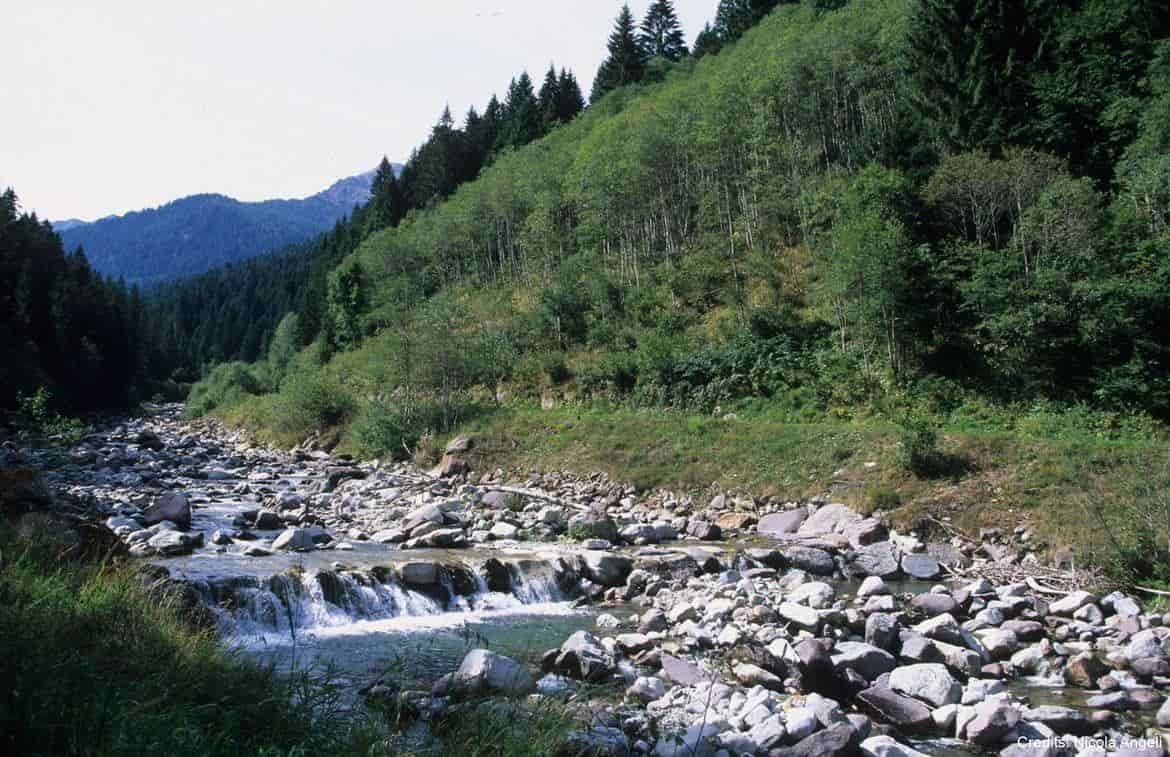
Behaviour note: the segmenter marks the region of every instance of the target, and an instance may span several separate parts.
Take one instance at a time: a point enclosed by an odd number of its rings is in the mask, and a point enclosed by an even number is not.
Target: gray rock
[[[944,665],[935,663],[922,663],[895,668],[890,674],[889,685],[894,690],[925,702],[935,707],[958,703],[962,695],[962,687],[950,674]]]
[[[427,587],[437,585],[439,577],[439,565],[432,561],[420,561],[404,564],[399,570],[402,581],[409,586],[420,587]]]
[[[288,528],[274,539],[272,545],[274,549],[281,550],[311,551],[316,547],[311,534],[308,530],[299,528]]]
[[[987,703],[976,706],[975,717],[967,724],[965,729],[966,739],[980,746],[994,746],[1002,743],[1004,739],[1016,726],[1019,721],[1019,711],[1012,707],[996,703]]]
[[[899,575],[899,563],[895,546],[890,541],[880,541],[856,549],[849,559],[848,564],[849,570],[855,575],[888,578]]]
[[[831,554],[823,550],[813,547],[796,545],[786,547],[781,551],[788,564],[795,568],[817,575],[833,575],[836,566]]]
[[[855,741],[857,733],[854,727],[847,722],[838,722],[805,738],[793,746],[774,749],[769,753],[769,757],[835,757],[848,754],[855,749]]]
[[[596,583],[608,587],[622,587],[633,567],[633,561],[626,556],[605,552],[588,550],[582,553],[582,557],[588,577]]]
[[[866,619],[865,628],[865,642],[888,652],[894,653],[899,645],[900,637],[900,626],[895,616],[884,613],[873,613]]]
[[[941,572],[939,564],[936,558],[929,554],[907,554],[902,557],[901,568],[906,575],[921,580],[931,580],[937,577]]]
[[[926,754],[898,742],[890,736],[882,735],[869,737],[860,743],[860,752],[867,757],[927,757]]]
[[[488,694],[523,695],[535,690],[535,684],[531,675],[515,660],[484,649],[476,649],[467,653],[455,674],[454,683],[458,690],[473,694]]]
[[[142,519],[145,525],[153,525],[166,521],[171,521],[181,530],[186,531],[191,527],[192,515],[190,503],[184,495],[177,493],[167,493],[156,498],[151,506],[143,512]]]
[[[930,708],[918,701],[898,693],[887,687],[874,685],[856,695],[860,706],[877,720],[908,732],[915,732],[927,729],[932,725]]]
[[[178,556],[188,554],[203,543],[203,533],[188,534],[183,532],[164,530],[152,537],[147,542],[148,546],[163,556]]]
[[[662,680],[656,677],[641,676],[626,690],[626,697],[647,704],[662,698],[665,694],[665,686]]]
[[[804,521],[798,529],[798,533],[805,535],[820,536],[828,534],[843,534],[848,527],[858,523],[863,519],[861,515],[845,504],[828,504],[818,509]]]
[[[783,535],[795,533],[808,516],[807,510],[803,508],[769,514],[760,519],[757,525],[757,530],[760,534],[771,535]]]
[[[661,658],[662,672],[670,681],[682,686],[693,686],[704,680],[710,678],[709,674],[705,674],[701,668],[691,663],[669,654],[662,654]]]
[[[831,654],[831,658],[834,668],[838,670],[851,669],[867,681],[872,681],[882,674],[892,671],[896,665],[896,660],[890,653],[869,644],[858,642],[842,642],[837,644]]]

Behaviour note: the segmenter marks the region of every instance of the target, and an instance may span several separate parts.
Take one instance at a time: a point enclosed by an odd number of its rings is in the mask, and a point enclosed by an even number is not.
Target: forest
[[[409,427],[407,438],[452,425],[459,407],[499,394],[609,399],[707,412],[744,398],[761,398],[809,415],[954,411],[970,404],[1000,407],[1052,403],[1165,420],[1170,413],[1170,303],[1170,172],[1165,151],[1170,134],[1170,11],[1153,0],[1046,0],[1025,4],[987,0],[723,1],[689,48],[670,0],[658,0],[641,21],[621,9],[586,103],[574,74],[551,67],[538,85],[526,72],[457,124],[448,107],[398,177],[384,158],[369,202],[309,242],[149,291],[128,378],[198,380],[190,408],[203,413],[260,394],[257,423],[299,432],[326,422],[350,427],[372,448],[400,449],[396,432],[379,442],[380,429]],[[49,345],[43,328],[25,343]]]
[[[291,433],[341,423],[367,451],[401,450],[401,442],[450,425],[463,407],[494,395],[616,398],[642,405],[706,411],[745,398],[765,398],[806,416],[848,417],[863,412],[894,414],[1055,403],[1164,420],[1170,412],[1170,346],[1167,130],[1170,84],[1167,8],[1146,0],[1018,3],[947,0],[861,0],[849,3],[787,3],[753,20],[749,6],[722,2],[708,40],[691,55],[675,44],[659,55],[626,9],[618,16],[588,109],[530,144],[505,146],[468,182],[469,171],[379,217],[277,330],[265,358],[252,366],[221,364],[193,393],[192,410],[201,413],[253,394],[267,395],[253,421]],[[439,154],[451,120],[444,117],[404,173],[404,182],[423,172],[422,156]],[[749,10],[738,30],[727,20],[742,6]]]

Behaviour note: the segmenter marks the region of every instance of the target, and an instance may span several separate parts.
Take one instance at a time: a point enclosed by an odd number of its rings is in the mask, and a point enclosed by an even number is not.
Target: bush
[[[934,475],[939,468],[942,454],[938,447],[939,435],[938,429],[933,421],[921,415],[907,415],[900,423],[900,443],[897,462],[906,470],[920,476]]]
[[[40,387],[31,395],[18,394],[18,403],[17,420],[18,433],[21,438],[40,437],[44,438],[55,437],[66,443],[77,443],[87,430],[79,419],[67,417],[59,414],[53,409],[53,400],[51,392],[44,387]]]
[[[395,459],[409,459],[414,453],[415,449],[424,435],[441,431],[444,417],[443,409],[439,403],[431,401],[413,401],[391,402],[375,400],[362,404],[350,428],[351,440],[358,453],[364,456],[390,456]]]
[[[186,408],[186,414],[190,417],[201,417],[219,409],[227,408],[264,393],[268,388],[258,376],[252,367],[242,362],[230,362],[217,365],[201,380],[191,388]]]
[[[275,397],[273,426],[276,431],[287,434],[305,434],[315,430],[338,426],[353,414],[356,407],[355,401],[346,388],[324,372],[308,372],[287,376],[279,394]]]

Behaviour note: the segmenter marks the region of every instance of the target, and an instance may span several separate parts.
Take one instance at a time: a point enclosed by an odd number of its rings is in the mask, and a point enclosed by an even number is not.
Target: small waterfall
[[[315,573],[287,572],[264,579],[244,576],[203,581],[192,584],[217,615],[223,636],[245,639],[259,637],[287,637],[304,632],[352,625],[359,622],[494,610],[509,610],[564,601],[572,598],[561,586],[572,583],[564,578],[565,565],[538,560],[496,561],[494,566],[483,565],[478,571],[464,565],[438,565],[433,583],[408,585],[396,571],[387,567],[368,570],[325,570]]]

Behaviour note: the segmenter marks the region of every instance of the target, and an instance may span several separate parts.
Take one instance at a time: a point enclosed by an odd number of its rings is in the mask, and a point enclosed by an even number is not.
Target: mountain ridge
[[[172,200],[159,206],[108,216],[91,222],[69,219],[53,223],[68,251],[82,246],[93,268],[106,275],[125,278],[131,284],[149,285],[204,272],[220,265],[243,261],[323,232],[369,198],[374,170],[337,180],[319,192],[304,198],[242,201],[220,193],[199,193]],[[396,172],[401,172],[401,164],[394,164]]]

